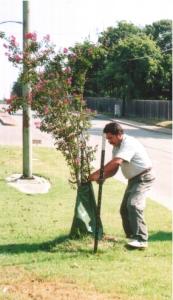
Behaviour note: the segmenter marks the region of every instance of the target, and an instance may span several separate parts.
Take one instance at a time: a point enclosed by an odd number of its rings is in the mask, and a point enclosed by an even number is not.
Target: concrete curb
[[[165,134],[172,135],[172,130],[167,128],[163,128],[158,126],[147,125],[142,123],[132,122],[127,121],[129,120],[112,119],[112,121],[116,121],[120,123],[135,127],[139,128],[139,127],[145,130],[152,131],[153,131],[160,134],[161,133]]]
[[[3,125],[14,126],[16,125],[16,123],[13,117],[6,113],[1,113],[0,111],[0,121]]]

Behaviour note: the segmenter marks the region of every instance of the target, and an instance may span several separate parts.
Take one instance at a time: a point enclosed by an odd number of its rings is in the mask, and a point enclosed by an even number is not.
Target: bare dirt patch
[[[7,268],[3,274],[3,280],[0,281],[0,300],[10,299],[15,300],[121,300],[121,298],[117,296],[111,296],[107,294],[102,294],[92,289],[84,290],[72,281],[66,281],[59,279],[53,280],[49,280],[39,279],[34,275],[26,271],[15,268]],[[2,271],[0,271],[0,276],[2,276]]]

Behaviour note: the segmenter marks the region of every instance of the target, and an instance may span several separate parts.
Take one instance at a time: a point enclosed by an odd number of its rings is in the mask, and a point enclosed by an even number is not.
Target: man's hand
[[[91,174],[90,175],[88,179],[90,181],[96,181],[98,184],[102,182],[103,184],[105,180],[104,178],[102,179],[100,179],[100,170],[97,171]]]
[[[97,171],[96,171],[91,174],[90,175],[88,179],[90,181],[94,181],[98,182],[99,180],[100,173],[98,169]]]
[[[115,158],[113,159],[104,166],[104,176],[103,181],[108,178],[114,176],[117,172],[120,164],[121,165],[123,161],[121,158],[120,158]],[[100,178],[99,180],[100,174],[100,170],[98,170],[96,171],[91,174],[90,175],[88,179],[90,181],[96,181],[98,183],[100,182]]]

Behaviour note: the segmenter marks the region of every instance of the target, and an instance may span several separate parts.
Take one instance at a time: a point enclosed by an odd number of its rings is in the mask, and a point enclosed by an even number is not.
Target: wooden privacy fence
[[[172,120],[172,101],[162,100],[132,100],[126,101],[124,107],[123,105],[123,101],[120,99],[111,98],[107,97],[87,97],[86,99],[87,107],[91,109],[96,110],[103,113],[106,112],[112,113],[113,115],[117,114],[117,116],[122,116],[122,112],[125,117],[138,117],[146,119],[167,120]],[[124,114],[122,111],[123,106],[124,108]]]

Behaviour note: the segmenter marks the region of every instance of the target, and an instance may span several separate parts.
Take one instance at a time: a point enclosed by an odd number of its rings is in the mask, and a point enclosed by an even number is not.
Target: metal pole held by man
[[[99,232],[100,217],[101,209],[102,191],[103,184],[104,180],[104,169],[105,151],[105,145],[106,141],[105,134],[103,134],[102,137],[102,142],[101,157],[100,168],[99,181],[98,198],[96,210],[96,225],[95,232],[94,249],[94,253],[96,253],[98,248]]]

